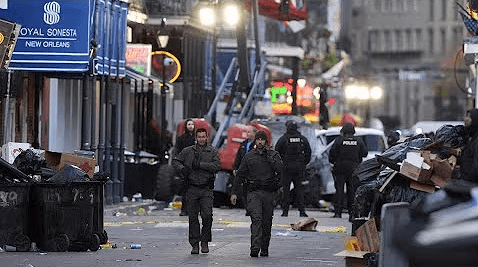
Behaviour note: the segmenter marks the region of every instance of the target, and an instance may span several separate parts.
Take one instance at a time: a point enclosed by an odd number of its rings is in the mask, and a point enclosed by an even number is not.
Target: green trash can
[[[46,251],[88,251],[86,250],[96,251],[101,243],[100,236],[103,240],[103,234],[106,234],[103,228],[103,183],[96,181],[86,181],[82,182],[73,182],[65,184],[51,183],[40,183],[32,185],[31,194],[31,215],[30,236],[33,242],[36,242],[39,249]]]
[[[16,183],[0,183],[0,246],[4,246],[7,245],[15,247],[17,251],[29,251],[31,246],[30,239],[28,235],[29,223],[29,210],[30,188],[30,184]]]

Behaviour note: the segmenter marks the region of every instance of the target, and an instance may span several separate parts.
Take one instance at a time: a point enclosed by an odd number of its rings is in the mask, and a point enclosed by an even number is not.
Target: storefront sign
[[[126,66],[131,68],[138,72],[145,74],[147,76],[151,76],[151,60],[152,44],[127,44],[126,49]]]
[[[8,9],[4,10],[0,10],[0,17],[22,25],[13,54],[9,69],[14,70],[57,72],[84,72],[89,70],[89,42],[91,21],[90,16],[92,7],[89,0],[9,0]]]

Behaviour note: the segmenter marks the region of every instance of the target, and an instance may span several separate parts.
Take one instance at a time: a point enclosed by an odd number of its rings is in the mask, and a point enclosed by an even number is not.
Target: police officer
[[[296,193],[296,201],[301,217],[306,217],[308,216],[305,211],[304,198],[304,191],[302,183],[306,166],[311,158],[311,148],[307,138],[300,134],[296,121],[288,120],[285,125],[287,129],[286,133],[280,137],[275,146],[275,150],[278,151],[285,164],[281,183],[283,190],[283,194],[282,206],[283,212],[281,216],[286,217],[288,216],[289,205],[290,185],[291,181],[293,182]]]
[[[189,220],[189,242],[192,247],[191,254],[199,254],[199,242],[201,242],[201,253],[209,253],[208,242],[212,240],[211,229],[212,225],[213,197],[213,192],[215,175],[220,169],[220,162],[217,150],[211,146],[207,144],[208,136],[206,129],[200,127],[196,132],[196,145],[184,148],[172,161],[173,167],[185,177],[187,178],[187,205]],[[202,230],[200,227],[198,216],[200,212],[202,223]]]
[[[280,180],[279,175],[282,168],[282,161],[278,153],[271,149],[267,148],[267,134],[263,131],[258,131],[255,136],[254,143],[254,149],[245,155],[241,163],[234,181],[233,190],[230,200],[233,205],[236,205],[237,195],[240,191],[240,187],[241,183],[247,183],[247,208],[250,214],[251,222],[251,238],[250,257],[258,257],[259,253],[261,257],[268,257],[268,250],[271,237],[271,231],[273,214],[274,208],[273,204],[274,194],[279,188]]]
[[[242,142],[238,150],[233,167],[233,172],[234,176],[235,176],[242,160],[246,153],[248,153],[253,148],[254,144],[253,145],[255,134],[255,128],[250,125],[246,126],[247,139]],[[248,185],[243,184],[243,202],[244,207],[246,210],[246,216],[250,216],[247,210],[247,190],[246,186]]]
[[[329,157],[329,161],[334,165],[333,170],[335,181],[336,197],[334,211],[335,211],[334,218],[341,218],[344,199],[344,186],[346,183],[347,189],[347,207],[349,214],[349,218],[350,222],[352,218],[352,204],[354,199],[356,183],[353,179],[352,174],[354,170],[361,162],[363,157],[367,157],[368,152],[366,147],[361,138],[354,137],[355,131],[353,124],[349,123],[345,123],[340,131],[341,135],[336,138],[330,150]]]
[[[183,134],[177,138],[176,143],[176,154],[178,154],[185,148],[189,146],[191,146],[195,144],[195,138],[194,133],[195,125],[193,120],[188,118],[185,122],[185,130],[184,134]],[[182,190],[180,190],[179,194],[181,194],[182,198],[182,204],[181,211],[179,215],[182,216],[187,216],[188,214],[187,212],[186,187],[184,184]]]

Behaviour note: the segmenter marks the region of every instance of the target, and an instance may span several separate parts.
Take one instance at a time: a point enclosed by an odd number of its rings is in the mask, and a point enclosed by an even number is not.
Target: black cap
[[[260,138],[267,141],[268,140],[267,135],[264,131],[260,131],[256,132],[254,141]]]
[[[344,124],[341,130],[341,133],[344,134],[353,134],[351,135],[355,134],[355,129],[353,125],[354,124],[352,124],[348,122]]]
[[[297,130],[298,126],[296,121],[292,120],[287,120],[289,121],[286,121],[285,125],[288,131],[289,130]]]

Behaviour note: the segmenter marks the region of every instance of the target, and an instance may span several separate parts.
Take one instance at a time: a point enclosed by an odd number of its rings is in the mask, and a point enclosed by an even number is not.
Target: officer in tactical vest
[[[345,123],[340,131],[341,135],[336,138],[330,150],[329,157],[329,162],[334,164],[333,171],[335,182],[336,196],[334,209],[335,213],[334,218],[341,218],[344,200],[344,186],[346,183],[347,189],[347,207],[349,214],[349,220],[352,221],[352,206],[355,194],[356,183],[353,179],[352,174],[354,170],[361,162],[363,157],[366,157],[368,153],[367,149],[361,138],[355,137],[355,127],[350,123]]]
[[[287,129],[286,133],[277,141],[275,148],[279,153],[284,163],[284,170],[281,179],[281,183],[283,190],[282,208],[284,213],[280,216],[287,217],[290,203],[289,197],[290,193],[290,183],[293,182],[296,193],[296,201],[301,217],[306,217],[308,216],[305,211],[304,198],[304,191],[302,183],[306,167],[311,158],[311,148],[307,138],[300,134],[298,130],[297,121],[289,120],[285,124]]]

